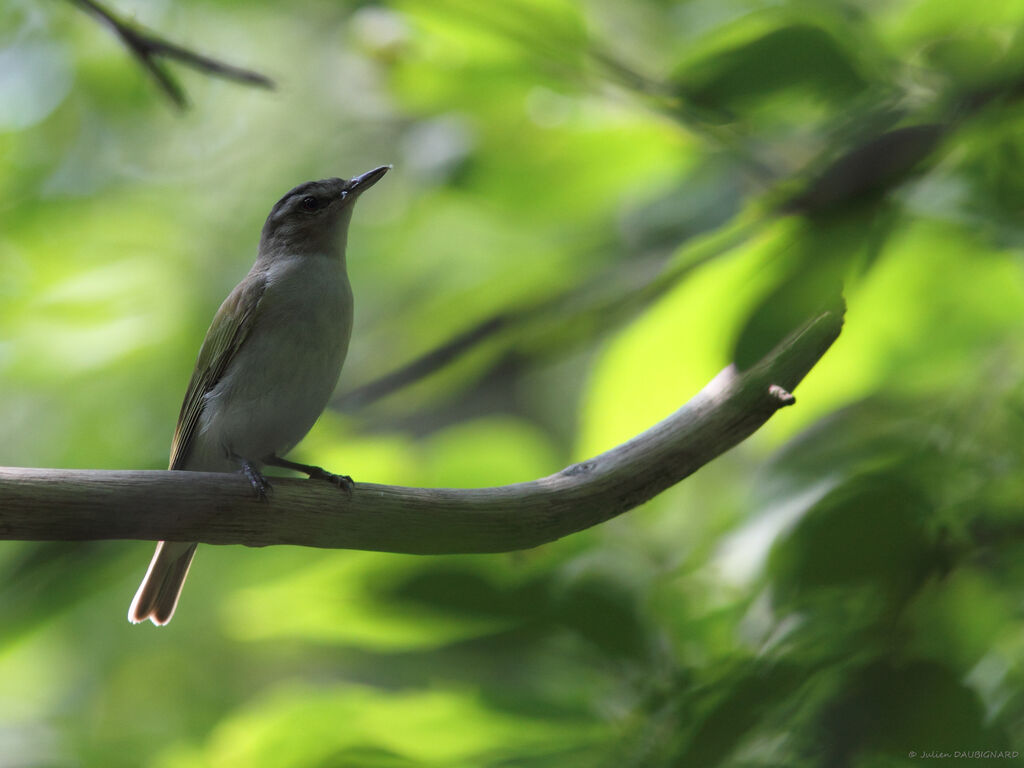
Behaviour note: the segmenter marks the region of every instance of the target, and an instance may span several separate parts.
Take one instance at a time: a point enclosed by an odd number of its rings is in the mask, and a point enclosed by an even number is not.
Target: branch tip
[[[781,386],[773,383],[768,390],[769,395],[778,402],[779,407],[782,407],[794,405],[796,401],[795,396]]]

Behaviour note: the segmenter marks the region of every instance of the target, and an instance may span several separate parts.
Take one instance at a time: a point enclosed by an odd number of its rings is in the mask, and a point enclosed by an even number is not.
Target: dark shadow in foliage
[[[530,717],[540,717],[572,723],[589,722],[593,715],[588,687],[582,684],[553,700],[545,675],[550,672],[545,661],[558,628],[548,624],[526,621],[523,625],[445,644],[440,647],[403,651],[324,648],[326,663],[338,679],[388,688],[430,687],[440,681],[476,690],[489,709]],[[568,671],[566,676],[587,679],[603,674],[590,659],[580,660],[577,667]],[[562,662],[560,671],[566,673],[567,662]]]
[[[824,102],[835,103],[849,100],[868,87],[848,53],[830,33],[816,26],[799,24],[776,29],[748,43],[717,53],[688,66],[674,78],[679,85],[678,92],[683,98],[718,115],[720,119],[730,119],[733,113],[770,100],[781,91],[798,89]]]
[[[871,587],[877,599],[890,606],[902,606],[940,562],[927,526],[932,507],[924,493],[903,472],[897,471],[860,474],[848,479],[818,502],[772,551],[769,567],[775,598],[779,605],[799,608],[803,599],[818,589]]]
[[[637,594],[617,580],[613,573],[600,573],[590,572],[565,585],[554,595],[550,605],[552,619],[572,630],[608,657],[640,659],[647,655],[651,645],[649,624],[642,615]]]
[[[419,571],[382,591],[381,598],[409,602],[452,614],[480,618],[505,618],[516,624],[531,623],[549,627],[569,629],[609,657],[643,657],[650,647],[647,626],[639,611],[635,592],[622,584],[613,573],[591,571],[567,581],[553,576],[540,580],[531,580],[512,585],[499,585],[470,565],[462,566],[452,563]]]
[[[977,230],[1001,245],[1018,248],[1024,243],[1024,229],[1020,226],[1021,214],[1024,209],[1024,118],[1017,109],[1017,116],[1008,115],[1006,110],[993,110],[972,121],[962,132],[957,161],[958,178],[966,187],[961,204]]]
[[[720,765],[741,745],[748,734],[757,727],[764,717],[774,713],[805,681],[812,671],[799,666],[783,663],[771,665],[757,662],[751,662],[741,666],[733,673],[715,682],[715,690],[726,692],[714,702],[687,737],[678,755],[678,765],[709,766]],[[679,723],[679,729],[685,733],[688,729],[689,723]]]
[[[880,661],[850,671],[841,692],[823,711],[818,722],[816,755],[820,768],[844,768],[848,766],[874,764],[861,761],[865,756],[873,754],[903,761],[910,752],[939,751],[996,750],[1007,747],[1007,737],[994,728],[986,727],[984,709],[976,694],[962,683],[956,674],[942,665],[921,661],[902,664],[897,662]]]
[[[900,400],[875,397],[852,404],[818,420],[779,450],[763,470],[757,483],[760,493],[768,499],[782,499],[800,492],[809,485],[830,477],[849,478],[870,471],[894,470],[912,460],[922,461],[931,453],[929,433],[930,426],[913,417],[910,404]]]
[[[421,569],[380,591],[381,597],[390,600],[415,603],[442,612],[473,617],[526,619],[536,617],[542,612],[547,590],[545,584],[535,581],[512,585],[499,585],[485,573],[469,564],[463,566],[452,561]]]
[[[816,216],[865,202],[869,198],[878,197],[910,177],[935,150],[948,130],[947,126],[935,124],[922,124],[895,129],[871,138],[843,153],[812,179],[805,188],[780,206],[780,212],[786,214],[795,213]]]

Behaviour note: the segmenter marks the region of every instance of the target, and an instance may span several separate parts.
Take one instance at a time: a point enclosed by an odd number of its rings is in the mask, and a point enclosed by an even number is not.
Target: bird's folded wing
[[[261,274],[252,274],[239,284],[224,301],[215,315],[199,353],[195,368],[182,405],[172,443],[169,469],[180,469],[187,461],[205,401],[204,397],[219,381],[244,342],[254,323],[257,308],[263,296],[266,286],[266,277]]]

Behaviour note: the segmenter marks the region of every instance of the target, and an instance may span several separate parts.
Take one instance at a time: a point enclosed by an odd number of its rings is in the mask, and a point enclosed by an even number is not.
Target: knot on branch
[[[781,386],[773,383],[768,389],[769,395],[776,401],[779,407],[784,407],[794,405],[796,401],[795,396]]]

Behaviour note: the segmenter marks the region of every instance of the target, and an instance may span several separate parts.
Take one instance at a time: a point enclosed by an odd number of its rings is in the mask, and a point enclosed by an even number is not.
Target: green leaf
[[[818,743],[823,765],[870,764],[856,761],[857,755],[874,755],[904,758],[911,752],[962,752],[976,749],[997,750],[1006,746],[1006,738],[985,724],[984,711],[976,695],[964,685],[954,671],[935,663],[879,661],[862,668],[852,670],[842,690],[823,711],[818,732]]]
[[[829,493],[810,510],[787,537],[777,544],[770,558],[769,571],[780,602],[799,602],[802,596],[833,588],[852,589],[862,586],[874,587],[878,598],[886,602],[905,600],[922,582],[935,563],[929,536],[925,524],[931,508],[927,498],[903,474],[891,471],[887,473],[867,474],[851,478]]]
[[[779,92],[797,89],[823,101],[840,102],[850,99],[867,87],[867,82],[860,73],[853,57],[830,32],[818,27],[800,23],[773,30],[749,42],[711,55],[690,65],[676,76],[681,95],[701,105],[726,112],[741,111],[758,102],[765,102],[777,97]]]

